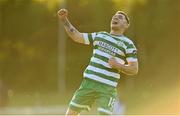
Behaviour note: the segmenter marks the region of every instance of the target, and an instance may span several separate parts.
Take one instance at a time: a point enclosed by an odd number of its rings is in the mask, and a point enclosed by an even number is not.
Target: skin
[[[84,43],[83,33],[79,32],[70,22],[67,17],[68,17],[68,11],[65,9],[60,9],[57,14],[58,14],[58,16],[61,21],[62,22],[67,33],[73,41],[84,44],[85,42]],[[111,29],[110,34],[113,35],[118,36],[123,35],[123,34],[127,28],[128,30],[129,25],[126,19],[124,13],[123,15],[122,11],[117,11],[113,17],[112,18],[110,28],[111,26]],[[138,70],[138,63],[137,61],[133,62],[128,62],[126,65],[124,64],[119,63],[113,56],[112,58],[110,58],[108,62],[112,68],[119,70],[119,71],[128,75],[133,75],[137,74]],[[66,115],[79,115],[79,113],[70,109],[68,109],[66,113]]]

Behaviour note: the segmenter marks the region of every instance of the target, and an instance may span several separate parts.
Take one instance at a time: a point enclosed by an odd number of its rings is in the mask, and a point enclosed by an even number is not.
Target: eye
[[[118,15],[119,20],[120,19],[123,19],[123,16],[122,15]]]

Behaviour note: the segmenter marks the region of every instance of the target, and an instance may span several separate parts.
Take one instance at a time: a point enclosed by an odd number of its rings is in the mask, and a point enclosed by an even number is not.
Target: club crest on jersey
[[[125,44],[123,42],[119,41],[118,40],[117,45],[121,47],[126,48]]]

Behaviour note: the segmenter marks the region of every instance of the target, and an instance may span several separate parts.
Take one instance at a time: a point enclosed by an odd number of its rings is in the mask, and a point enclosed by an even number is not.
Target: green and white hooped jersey
[[[117,61],[123,64],[127,63],[125,62],[137,61],[137,50],[135,46],[131,40],[124,36],[113,36],[106,32],[98,32],[96,33],[83,33],[83,36],[85,40],[85,44],[93,44],[93,56],[92,56],[89,64],[85,70],[83,76],[85,77],[83,78],[88,78],[99,82],[105,84],[115,87],[116,87],[120,78],[120,75],[118,70],[112,68],[108,63],[109,58],[114,57],[115,57]]]

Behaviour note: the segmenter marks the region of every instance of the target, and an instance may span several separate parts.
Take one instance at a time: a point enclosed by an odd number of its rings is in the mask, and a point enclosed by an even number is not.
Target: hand
[[[57,14],[58,14],[58,15],[61,20],[65,20],[63,19],[67,18],[68,15],[68,11],[65,9],[60,9]]]
[[[116,66],[118,63],[116,59],[114,58],[116,57],[113,57],[108,60],[109,65],[113,68],[116,68]]]

